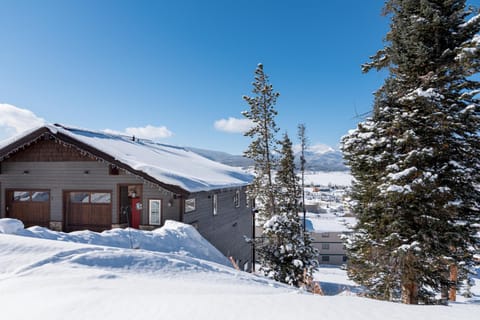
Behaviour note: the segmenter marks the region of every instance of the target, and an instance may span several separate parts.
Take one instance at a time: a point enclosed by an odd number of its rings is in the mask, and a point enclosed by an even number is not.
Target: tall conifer
[[[265,221],[274,215],[276,205],[275,201],[276,195],[276,189],[273,178],[273,172],[276,167],[277,160],[275,158],[274,153],[277,142],[275,136],[278,131],[274,118],[278,114],[274,107],[279,94],[273,90],[273,86],[269,82],[268,77],[264,72],[262,64],[258,64],[255,73],[255,80],[253,83],[252,97],[244,96],[244,100],[249,104],[250,110],[244,111],[243,115],[253,123],[253,127],[244,134],[253,140],[244,154],[248,158],[254,160],[254,169],[255,177],[250,187],[247,191],[250,198],[254,199],[261,204],[258,208],[260,221]]]
[[[461,275],[466,275],[473,262],[473,253],[479,246],[474,225],[479,224],[480,182],[480,114],[479,101],[476,97],[480,84],[472,76],[478,73],[480,66],[480,17],[467,8],[464,1],[402,0],[388,0],[385,6],[385,14],[391,16],[391,28],[386,37],[386,46],[375,55],[370,62],[364,65],[364,70],[388,68],[389,74],[384,84],[376,93],[373,115],[361,123],[342,140],[344,156],[354,175],[353,196],[357,204],[355,208],[359,221],[348,242],[349,260],[349,275],[369,289],[372,296],[389,300],[400,300],[406,303],[434,303],[437,293],[456,287],[456,282],[449,277],[450,268],[458,267]]]

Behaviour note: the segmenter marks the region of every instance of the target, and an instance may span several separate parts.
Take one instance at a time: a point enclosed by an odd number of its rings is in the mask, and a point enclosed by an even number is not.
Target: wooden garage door
[[[112,209],[111,192],[107,191],[70,191],[64,193],[65,205],[65,228],[67,232],[86,229],[94,231],[101,231],[111,229],[112,221]]]
[[[18,219],[22,221],[26,227],[34,226],[36,225],[44,227],[49,227],[50,217],[50,190],[6,190],[6,217]]]

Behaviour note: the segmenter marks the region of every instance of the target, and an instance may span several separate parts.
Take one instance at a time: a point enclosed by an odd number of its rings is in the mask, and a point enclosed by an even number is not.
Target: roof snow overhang
[[[52,131],[50,127],[44,126],[25,135],[0,149],[0,163],[17,152],[42,139],[55,139],[60,141],[65,144],[78,149],[79,151],[88,153],[97,160],[106,162],[142,178],[147,181],[165,189],[173,193],[184,196],[188,196],[191,192],[178,186],[164,183],[142,171],[137,170],[106,153],[100,150],[61,132],[62,131]],[[60,127],[60,125],[54,125]]]

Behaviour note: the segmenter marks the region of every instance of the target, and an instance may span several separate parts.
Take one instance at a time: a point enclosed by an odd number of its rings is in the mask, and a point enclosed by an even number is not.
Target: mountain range
[[[313,171],[348,171],[348,168],[344,165],[343,160],[342,153],[326,145],[318,144],[309,147],[305,154],[306,166],[306,170]],[[188,147],[186,149],[212,160],[228,165],[236,167],[248,167],[253,165],[253,161],[241,155],[233,155],[225,152]],[[294,147],[295,158],[298,168],[300,163],[300,151],[298,147]]]

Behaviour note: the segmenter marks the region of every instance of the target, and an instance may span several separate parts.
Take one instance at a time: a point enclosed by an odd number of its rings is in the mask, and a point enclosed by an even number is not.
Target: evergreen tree
[[[298,200],[300,196],[300,189],[296,172],[293,149],[291,140],[289,138],[287,133],[285,133],[281,142],[280,140],[281,149],[280,154],[279,167],[276,176],[276,182],[279,194],[278,198],[279,212],[291,212],[297,214],[298,210]]]
[[[244,134],[253,139],[244,155],[254,161],[254,168],[255,178],[247,191],[250,198],[256,200],[259,204],[258,209],[260,221],[265,221],[275,214],[276,206],[276,190],[273,179],[273,171],[276,166],[276,160],[273,154],[277,141],[275,137],[278,129],[274,120],[277,113],[274,107],[279,94],[273,90],[273,86],[269,82],[268,77],[264,72],[262,64],[258,64],[255,73],[255,80],[253,84],[253,97],[243,96],[244,100],[249,104],[250,110],[242,112],[244,116],[253,122],[253,127]]]
[[[364,65],[364,70],[388,68],[389,74],[384,84],[376,93],[372,116],[361,123],[342,140],[344,156],[355,178],[352,195],[356,202],[355,210],[358,217],[358,224],[348,242],[349,262],[349,276],[370,289],[371,295],[381,299],[396,300],[411,304],[420,302],[433,303],[437,294],[456,285],[449,275],[451,266],[458,267],[461,275],[466,275],[473,263],[473,251],[480,248],[474,226],[479,223],[480,183],[480,137],[480,115],[479,100],[475,98],[480,85],[472,76],[479,72],[480,64],[480,15],[469,19],[473,12],[465,6],[465,1],[401,0],[388,0],[384,12],[391,17],[391,29],[386,38],[386,46],[375,55],[370,63]]]
[[[287,134],[285,133],[281,142],[281,156],[279,162],[279,166],[275,180],[278,190],[277,203],[277,209],[279,213],[275,215],[264,224],[264,243],[260,247],[259,252],[261,259],[261,266],[260,270],[266,275],[278,281],[286,283],[291,285],[298,286],[304,281],[312,277],[312,273],[316,269],[318,253],[312,246],[312,240],[309,234],[303,233],[302,226],[298,213],[298,199],[300,195],[300,190],[296,173],[292,143]]]
[[[305,279],[312,276],[313,272],[317,269],[318,261],[317,262],[318,251],[312,247],[312,240],[309,235],[303,237],[302,228],[298,214],[290,212],[286,212],[275,215],[264,224],[264,234],[267,240],[259,249],[261,264],[260,270],[267,276],[275,280],[295,286],[300,286]]]
[[[305,196],[305,167],[306,163],[305,154],[308,144],[308,140],[306,136],[306,128],[305,124],[298,124],[298,137],[300,141],[301,154],[300,155],[300,161],[301,183],[302,206],[303,218],[303,223],[304,233],[306,230],[306,219]]]

